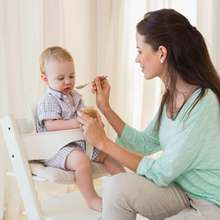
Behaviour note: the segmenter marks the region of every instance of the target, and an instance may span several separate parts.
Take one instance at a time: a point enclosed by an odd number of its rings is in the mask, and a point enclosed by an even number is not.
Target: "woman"
[[[105,189],[103,197],[103,220],[132,220],[136,218],[136,212],[152,220],[169,219],[181,220],[186,219],[215,220],[220,219],[220,79],[211,61],[203,38],[199,31],[182,15],[172,9],[163,9],[147,13],[142,21],[137,24],[137,32],[136,37],[138,53],[136,60],[140,64],[145,79],[160,78],[165,85],[165,90],[158,113],[147,128],[142,132],[136,130],[125,124],[111,108],[109,102],[110,87],[106,79],[101,84],[97,76],[92,90],[96,95],[96,101],[98,107],[118,134],[116,144],[106,137],[99,114],[97,112],[97,121],[79,112],[79,122],[83,124],[84,133],[89,142],[135,172],[137,174],[119,174],[111,178]],[[161,157],[155,160],[144,157],[145,156],[163,150]]]

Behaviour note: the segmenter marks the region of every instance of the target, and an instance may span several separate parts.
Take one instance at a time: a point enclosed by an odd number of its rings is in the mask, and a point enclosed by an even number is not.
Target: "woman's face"
[[[159,46],[158,51],[155,52],[150,45],[144,42],[144,36],[137,33],[136,36],[136,40],[138,52],[138,54],[135,60],[138,63],[140,63],[140,67],[142,68],[142,71],[144,74],[145,79],[152,79],[156,77],[158,77],[163,81],[164,78],[166,74],[166,70],[167,66],[165,61],[166,55],[167,54],[163,54],[163,50],[161,50],[165,48],[160,47]]]

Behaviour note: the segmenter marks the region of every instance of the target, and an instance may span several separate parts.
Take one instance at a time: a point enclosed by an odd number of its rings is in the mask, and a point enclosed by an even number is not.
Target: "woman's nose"
[[[140,63],[138,56],[138,54],[135,59],[135,62]]]

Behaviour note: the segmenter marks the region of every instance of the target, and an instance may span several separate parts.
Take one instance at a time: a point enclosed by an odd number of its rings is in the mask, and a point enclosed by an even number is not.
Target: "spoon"
[[[74,87],[77,89],[81,89],[88,85],[89,84],[93,83],[95,81],[91,81],[93,82],[90,82],[86,84]],[[101,81],[108,77],[109,76],[104,76],[98,79],[100,79],[100,81]]]

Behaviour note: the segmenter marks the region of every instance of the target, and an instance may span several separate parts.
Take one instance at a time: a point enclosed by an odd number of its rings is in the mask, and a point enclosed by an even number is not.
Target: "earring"
[[[163,60],[161,58],[160,62],[163,63]]]

